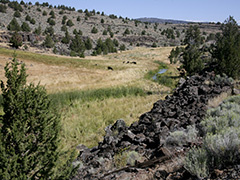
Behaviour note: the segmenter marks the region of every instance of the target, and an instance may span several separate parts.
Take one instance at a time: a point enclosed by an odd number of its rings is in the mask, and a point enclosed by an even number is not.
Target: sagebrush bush
[[[201,148],[194,148],[189,151],[190,152],[186,155],[185,159],[184,166],[191,174],[195,175],[200,179],[204,178],[208,176],[208,169],[207,154],[206,150]]]
[[[198,149],[194,149],[190,150],[185,159],[185,166],[188,171],[193,174],[201,178],[207,176],[207,170],[211,170],[215,168],[223,168],[229,165],[232,165],[239,162],[240,156],[240,96],[236,96],[226,99],[218,108],[210,109],[207,113],[206,117],[201,123],[202,129],[204,133],[204,139],[202,147]]]

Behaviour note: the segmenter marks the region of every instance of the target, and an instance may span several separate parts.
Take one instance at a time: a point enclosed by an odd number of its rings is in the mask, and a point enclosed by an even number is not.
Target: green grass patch
[[[71,105],[73,101],[78,100],[82,102],[82,103],[92,101],[100,100],[101,101],[110,98],[119,98],[129,96],[143,96],[147,94],[143,89],[135,87],[118,87],[114,88],[107,88],[92,90],[77,91],[67,92],[63,92],[54,94],[50,94],[49,96],[52,100],[52,102],[55,106],[60,107],[62,107],[66,105]]]
[[[166,64],[162,62],[158,61],[155,61],[153,62],[159,65],[157,69],[155,70],[150,70],[145,76],[146,79],[150,79],[151,80],[158,83],[171,88],[172,89],[174,89],[176,86],[179,78],[176,72],[173,68]],[[161,70],[162,69],[167,69],[167,71],[166,72],[162,74],[158,74],[159,70]],[[154,76],[156,76],[156,79],[153,79]]]

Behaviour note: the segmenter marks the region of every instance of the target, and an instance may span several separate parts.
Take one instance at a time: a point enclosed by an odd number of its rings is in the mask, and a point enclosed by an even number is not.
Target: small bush
[[[42,14],[43,16],[47,16],[47,12],[44,10]]]
[[[35,24],[36,22],[34,18],[33,17],[30,21],[31,24]]]
[[[119,49],[121,50],[119,51],[125,51],[126,50],[126,46],[123,44],[122,44]]]
[[[74,26],[74,23],[70,20],[67,21],[67,26],[71,27]]]
[[[81,19],[79,15],[77,18],[78,23],[79,22],[80,22]]]
[[[209,173],[207,161],[207,154],[206,150],[199,148],[194,148],[189,151],[190,152],[186,155],[185,159],[184,166],[192,175],[196,175],[199,179],[202,179],[208,176]]]
[[[26,21],[30,21],[31,19],[31,18],[28,14],[25,18]]]
[[[98,33],[98,29],[95,27],[93,27],[91,31],[91,33],[95,34]]]
[[[107,30],[104,30],[103,33],[103,35],[107,35]]]

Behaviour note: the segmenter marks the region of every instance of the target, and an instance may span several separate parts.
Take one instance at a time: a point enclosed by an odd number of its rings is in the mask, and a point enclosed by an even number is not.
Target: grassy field
[[[152,49],[142,48],[137,48],[132,50],[119,53],[110,54],[105,56],[87,57],[85,59],[33,53],[21,51],[16,51],[18,61],[23,61],[26,65],[28,75],[28,82],[39,83],[45,86],[54,105],[60,113],[62,126],[61,137],[62,147],[66,150],[72,149],[81,143],[89,147],[95,146],[103,137],[105,127],[113,123],[118,119],[124,119],[128,125],[137,120],[141,114],[150,110],[153,103],[159,99],[164,98],[166,94],[170,93],[172,87],[168,87],[155,82],[151,78],[152,74],[158,71],[162,62],[169,68],[168,72],[172,72],[175,76],[177,68],[169,64],[168,56],[171,50],[170,46],[163,48],[156,48]],[[13,50],[0,48],[0,79],[5,81],[4,74],[4,66],[11,58],[14,52]],[[108,66],[112,67],[113,71],[108,70]],[[134,64],[130,62],[137,62]],[[0,107],[0,114],[2,112]]]

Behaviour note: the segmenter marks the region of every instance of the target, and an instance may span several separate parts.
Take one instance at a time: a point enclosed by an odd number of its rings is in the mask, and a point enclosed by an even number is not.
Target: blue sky
[[[46,2],[53,5],[64,5],[74,7],[77,9],[75,10],[81,9],[85,10],[86,9],[91,10],[95,9],[97,11],[103,12],[106,14],[114,14],[118,16],[126,17],[131,18],[148,17],[152,17],[168,19],[185,20],[199,21],[218,22],[222,22],[230,16],[228,15],[234,16],[236,21],[240,22],[240,0],[72,0],[74,1],[58,0],[46,1],[38,0],[39,3]],[[34,4],[37,1],[35,0],[30,1]],[[29,2],[28,0],[23,2]]]

